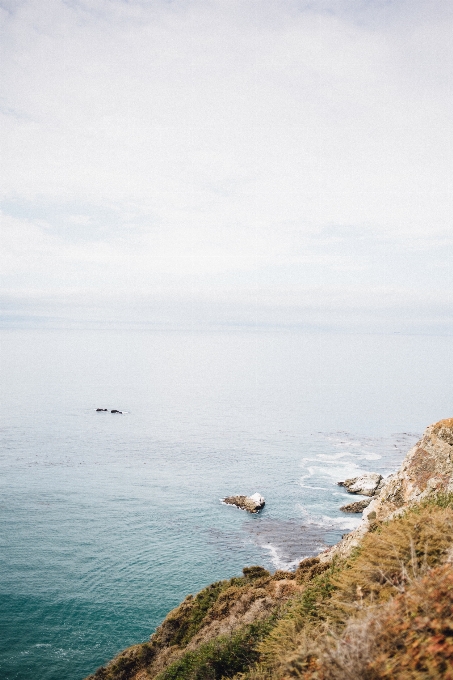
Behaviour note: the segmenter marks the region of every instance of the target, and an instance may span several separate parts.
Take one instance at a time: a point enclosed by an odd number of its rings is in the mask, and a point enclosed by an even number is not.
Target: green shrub
[[[265,577],[270,578],[270,573],[266,569],[260,566],[252,566],[248,567],[243,567],[243,574],[246,579],[251,580]]]
[[[453,508],[453,493],[444,492],[440,492],[435,495],[424,501],[420,505],[421,508],[433,505],[443,508]]]

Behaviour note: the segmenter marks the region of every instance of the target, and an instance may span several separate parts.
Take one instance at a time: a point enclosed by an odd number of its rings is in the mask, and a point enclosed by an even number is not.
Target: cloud
[[[452,139],[451,110],[452,14],[450,2],[319,2],[228,0],[144,3],[96,0],[73,2],[25,0],[19,3],[2,3],[2,153],[1,178],[3,211],[5,294],[36,303],[35,290],[56,301],[55,295],[103,295],[112,288],[122,295],[151,295],[160,290],[160,310],[191,293],[193,300],[239,308],[251,285],[262,314],[270,313],[267,300],[298,296],[304,309],[304,293],[322,285],[333,286],[337,306],[365,315],[362,292],[386,285],[409,315],[408,290],[429,292],[421,307],[430,325],[428,308],[440,286],[446,307],[451,293]]]

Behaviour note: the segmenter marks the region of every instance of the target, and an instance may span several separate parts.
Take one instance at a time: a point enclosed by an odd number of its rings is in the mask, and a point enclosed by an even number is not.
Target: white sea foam
[[[336,518],[324,517],[325,520],[330,522],[336,526],[341,529],[348,529],[352,530],[358,527],[361,522],[362,517],[342,517]]]
[[[360,454],[360,458],[364,459],[365,460],[370,460],[370,461],[374,460],[378,460],[382,458],[382,456],[376,453],[368,452]]]
[[[309,512],[301,505],[297,503],[296,507],[302,514],[304,523],[306,524],[319,526],[325,528],[351,529],[355,529],[360,523],[362,517],[339,517],[335,518],[325,515],[316,515]]]
[[[316,458],[317,460],[328,461],[335,461],[347,456],[351,456],[356,455],[349,452],[340,452],[332,455],[322,454],[318,454]]]
[[[307,556],[301,556],[294,560],[290,561],[284,559],[279,556],[277,548],[271,544],[266,544],[261,546],[263,548],[270,552],[270,560],[274,567],[278,570],[290,571],[294,571],[297,567],[300,561]]]
[[[365,450],[359,451],[344,451],[336,453],[331,455],[327,454],[318,454],[315,460],[331,461],[338,460],[345,457],[350,457],[362,460],[378,460],[382,458],[382,455],[372,452]]]
[[[305,469],[308,474],[303,475],[299,480],[304,481],[312,477],[324,477],[333,478],[337,481],[350,477],[357,476],[360,474],[364,474],[366,471],[362,469],[360,465],[351,461],[345,461],[344,465],[316,466],[311,466]]]
[[[308,489],[328,491],[330,489],[327,487],[322,487],[310,485],[308,485],[300,483],[300,485],[302,488],[306,488]]]

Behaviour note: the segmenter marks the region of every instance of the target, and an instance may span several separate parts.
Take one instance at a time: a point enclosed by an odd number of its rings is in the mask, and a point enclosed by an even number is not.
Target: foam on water
[[[267,545],[263,545],[262,548],[270,553],[270,560],[273,566],[276,570],[293,571],[295,570],[302,559],[310,555],[301,555],[294,560],[290,561],[284,559],[280,556],[278,548],[275,546],[269,544]]]
[[[300,512],[304,524],[317,526],[323,529],[331,529],[335,528],[340,529],[347,529],[352,530],[358,526],[361,520],[361,516],[354,517],[350,515],[349,516],[333,517],[326,515],[316,515],[309,512],[301,505],[297,504],[296,507]]]

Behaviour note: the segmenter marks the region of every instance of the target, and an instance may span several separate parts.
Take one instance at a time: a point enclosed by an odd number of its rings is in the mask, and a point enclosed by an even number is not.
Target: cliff
[[[359,545],[363,537],[375,523],[391,519],[408,507],[440,492],[447,493],[453,492],[453,418],[437,422],[426,429],[422,437],[407,454],[398,472],[386,479],[379,493],[364,510],[361,525],[329,550],[320,556],[321,561],[330,561],[335,557],[346,557]]]
[[[245,567],[242,576],[210,585],[194,597],[190,596],[167,616],[148,642],[131,647],[90,676],[89,680],[211,680],[283,680],[292,678],[326,680],[391,678],[410,679],[453,678],[453,486],[453,418],[429,426],[421,439],[407,455],[399,471],[387,479],[364,512],[361,525],[336,545],[316,558],[304,559],[294,573],[278,571],[273,575],[260,567]]]

